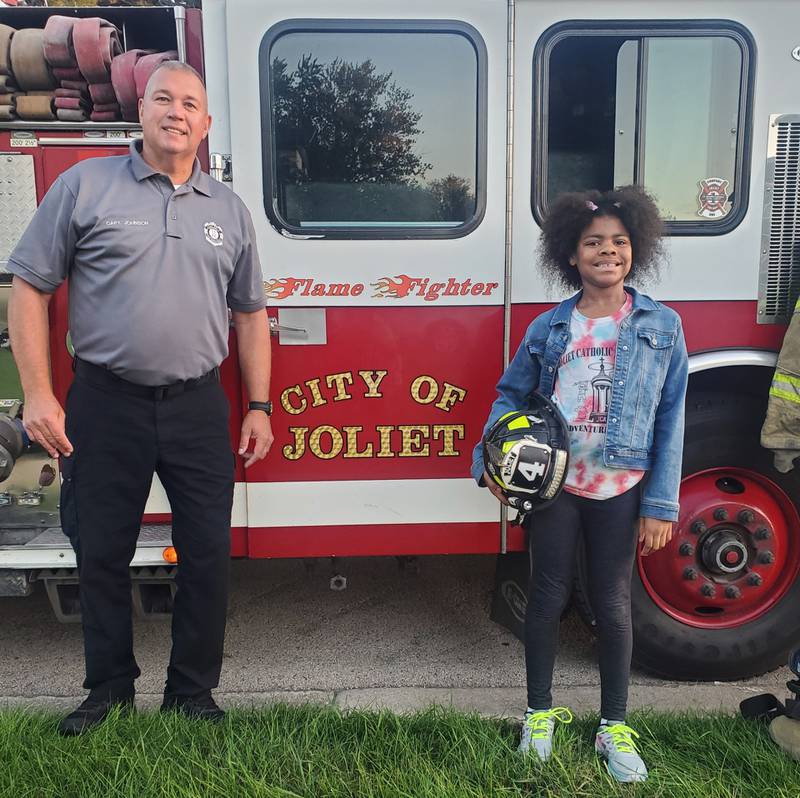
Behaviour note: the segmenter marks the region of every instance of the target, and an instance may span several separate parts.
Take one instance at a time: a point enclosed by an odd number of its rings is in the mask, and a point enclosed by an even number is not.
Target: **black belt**
[[[219,368],[217,367],[199,377],[160,386],[147,386],[134,383],[120,377],[106,368],[82,360],[76,357],[73,362],[73,369],[77,375],[91,384],[135,396],[160,401],[201,387],[205,384],[219,382]]]

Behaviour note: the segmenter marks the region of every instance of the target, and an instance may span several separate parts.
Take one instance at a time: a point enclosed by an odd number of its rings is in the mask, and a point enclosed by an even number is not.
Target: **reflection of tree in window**
[[[353,64],[338,58],[324,64],[310,55],[303,55],[292,72],[283,58],[272,59],[273,125],[276,156],[279,209],[290,224],[322,222],[463,222],[474,213],[475,199],[468,179],[452,174],[426,183],[424,179],[433,166],[415,151],[423,115],[413,108],[414,93],[396,84],[391,72],[379,73],[371,60]]]
[[[435,201],[437,218],[443,221],[463,221],[472,215],[474,208],[474,196],[470,186],[470,181],[450,173],[447,177],[432,181],[429,185],[430,191]]]

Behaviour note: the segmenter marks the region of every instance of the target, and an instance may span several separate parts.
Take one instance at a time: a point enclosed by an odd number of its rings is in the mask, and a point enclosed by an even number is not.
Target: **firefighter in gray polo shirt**
[[[91,159],[72,167],[55,181],[9,260],[9,270],[15,275],[9,310],[10,336],[25,395],[24,422],[29,435],[55,457],[62,455],[61,523],[77,554],[89,697],[59,727],[63,734],[78,734],[102,721],[114,704],[133,705],[135,679],[140,673],[133,654],[129,568],[153,474],[157,472],[171,504],[173,540],[180,561],[173,615],[173,644],[162,709],[174,709],[192,717],[219,720],[223,715],[210,694],[219,681],[227,604],[234,461],[228,430],[229,406],[219,382],[218,366],[227,354],[229,307],[237,330],[239,361],[250,404],[242,425],[239,449],[246,467],[265,456],[271,444],[269,389],[270,349],[262,279],[250,216],[237,196],[202,172],[195,155],[210,126],[205,90],[198,74],[186,65],[167,61],[153,73],[139,107],[144,140],[126,156]],[[69,277],[70,330],[76,353],[75,374],[64,413],[52,391],[48,365],[48,301],[59,284]]]

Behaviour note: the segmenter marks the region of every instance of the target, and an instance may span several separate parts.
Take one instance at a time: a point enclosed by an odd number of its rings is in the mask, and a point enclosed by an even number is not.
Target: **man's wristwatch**
[[[271,416],[273,408],[272,402],[268,400],[267,402],[251,401],[248,404],[248,410],[260,410],[266,413],[267,416]]]

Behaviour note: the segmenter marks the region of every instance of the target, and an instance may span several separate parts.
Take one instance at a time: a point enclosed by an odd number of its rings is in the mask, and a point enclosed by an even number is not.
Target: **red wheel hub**
[[[639,570],[646,591],[663,611],[683,623],[702,628],[730,628],[749,622],[762,615],[781,599],[800,573],[800,518],[794,505],[780,487],[759,473],[743,469],[710,469],[685,477],[681,484],[681,513],[671,541],[664,549],[647,557],[638,557]]]

